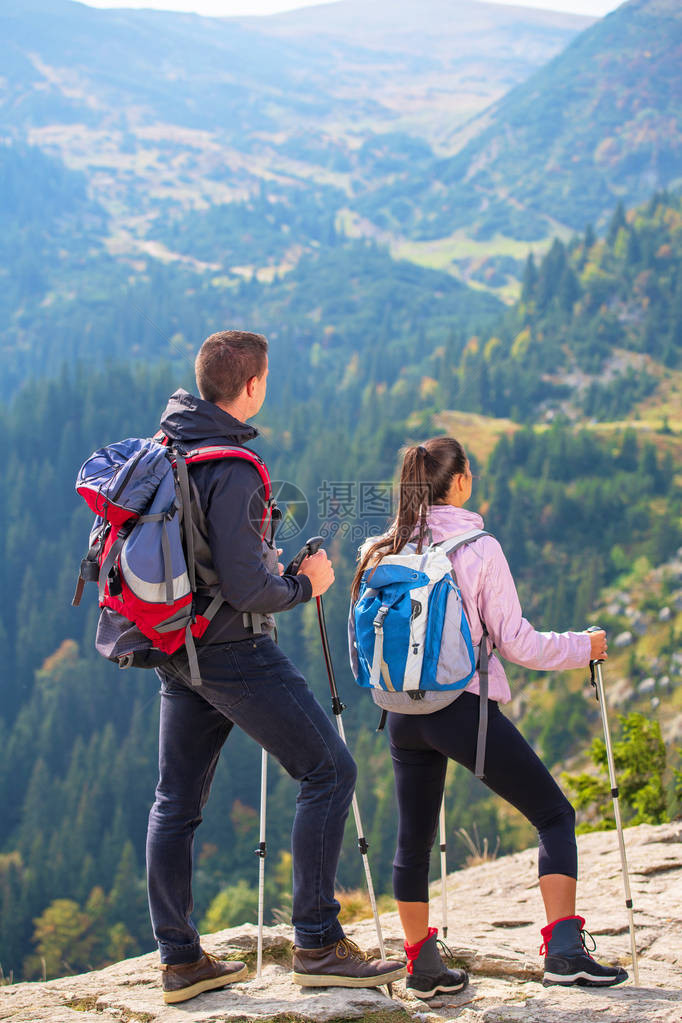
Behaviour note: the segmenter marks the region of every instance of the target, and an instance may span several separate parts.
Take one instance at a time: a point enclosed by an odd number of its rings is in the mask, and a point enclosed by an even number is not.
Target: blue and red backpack
[[[264,508],[260,524],[261,539],[272,527],[275,510],[269,473],[262,459],[253,451],[239,446],[206,446],[187,451],[169,443],[162,433],[151,439],[130,438],[101,448],[90,456],[79,471],[75,487],[96,516],[90,535],[88,552],[82,561],[72,605],[79,606],[86,581],[98,583],[100,612],[95,645],[99,652],[123,668],[132,666],[154,668],[185,645],[193,685],[201,685],[194,641],[203,635],[224,600],[218,585],[212,587],[210,605],[200,614],[196,613],[195,600],[197,588],[195,557],[196,532],[192,512],[193,495],[187,466],[209,460],[238,459],[249,461],[259,472],[264,490]]]

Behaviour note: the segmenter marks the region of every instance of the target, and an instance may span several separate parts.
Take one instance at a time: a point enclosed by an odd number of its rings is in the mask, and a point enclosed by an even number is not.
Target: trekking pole
[[[628,913],[633,967],[634,984],[639,987],[639,975],[633,909],[626,854],[619,803],[619,792],[617,784],[613,754],[607,715],[607,711],[601,664],[601,660],[590,660],[591,683],[595,689],[595,694],[600,706],[605,742],[610,783],[614,809],[614,815],[618,835],[623,882],[625,897],[625,905]],[[590,626],[586,632],[604,631],[598,626]]]
[[[446,884],[447,876],[447,861],[446,856],[447,850],[446,831],[445,808],[445,788],[440,811],[440,847],[441,875],[442,889],[441,894],[442,916],[442,929],[443,939],[447,939],[448,927],[448,904]]]
[[[352,807],[358,839],[358,847],[362,856],[368,893],[373,914],[381,959],[385,961],[386,955],[382,930],[377,908],[368,855],[369,846],[364,834],[357,797],[355,790],[352,799]],[[345,745],[347,745],[344,726],[341,716],[345,708],[340,699],[337,688],[328,640],[322,598],[316,597],[318,616],[324,656],[329,680],[332,702],[332,709],[335,716],[340,737]],[[388,995],[392,997],[392,984],[387,984]]]
[[[386,958],[383,935],[378,913],[368,857],[368,843],[365,837],[356,793],[354,791],[352,799],[352,807],[358,838],[358,845],[363,861],[368,894],[373,914],[381,960]],[[321,595],[316,598],[319,625],[323,651],[330,687],[332,707],[341,740],[347,745],[344,726],[341,716],[345,708],[339,696],[330,650],[322,600]],[[318,536],[310,539],[287,568],[284,574],[289,574],[290,570],[296,573],[305,556],[313,556],[321,547],[325,539]],[[386,985],[389,994],[392,998],[392,984]]]
[[[259,858],[258,905],[257,967],[256,974],[257,979],[261,978],[262,972],[264,912],[264,893],[265,859],[267,854],[266,837],[267,772],[267,751],[262,747],[261,752],[261,777],[259,845],[254,851]],[[287,566],[286,573],[295,575],[305,554],[305,548],[304,553],[297,555],[297,559]],[[275,628],[275,639],[277,642],[277,632]]]
[[[255,852],[259,859],[258,910],[257,968],[256,976],[260,980],[262,972],[263,940],[264,898],[264,877],[266,850],[266,810],[267,788],[267,751],[263,748],[261,752],[261,788],[259,844]]]

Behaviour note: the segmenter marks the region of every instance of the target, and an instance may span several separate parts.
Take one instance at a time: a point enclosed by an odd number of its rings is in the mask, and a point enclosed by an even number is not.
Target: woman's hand
[[[607,650],[606,631],[589,632],[591,645],[590,656],[590,661],[605,661],[608,657]]]

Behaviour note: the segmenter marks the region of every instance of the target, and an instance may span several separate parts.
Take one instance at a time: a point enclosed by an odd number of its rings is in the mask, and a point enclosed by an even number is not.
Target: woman
[[[463,691],[450,691],[451,702],[432,713],[410,714],[390,712],[387,718],[399,810],[398,842],[393,867],[393,887],[404,932],[408,966],[407,987],[422,999],[463,988],[469,979],[464,971],[446,969],[437,948],[437,929],[429,927],[428,880],[430,853],[436,834],[448,757],[474,771],[479,708],[479,681],[476,673]],[[484,780],[489,788],[512,804],[536,827],[539,837],[539,881],[548,924],[542,928],[545,984],[613,985],[628,979],[624,969],[598,964],[584,948],[584,919],[576,914],[577,855],[574,810],[526,740],[498,708],[512,697],[501,661],[492,653],[489,664],[489,713]],[[606,659],[606,633],[538,633],[523,616],[513,578],[499,543],[488,534],[450,554],[475,647],[481,643],[485,623],[492,647],[508,660],[531,669],[559,670],[585,667],[592,659]],[[386,555],[399,553],[411,538],[422,545],[483,528],[482,517],[464,508],[472,493],[472,473],[463,447],[454,438],[438,437],[407,449],[402,466],[398,515],[386,535],[364,549],[353,583],[352,602],[356,602],[363,573]]]

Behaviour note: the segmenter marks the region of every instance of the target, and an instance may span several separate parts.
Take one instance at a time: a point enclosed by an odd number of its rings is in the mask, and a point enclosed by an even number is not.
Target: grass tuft
[[[81,1012],[96,1011],[96,1005],[98,996],[86,996],[88,997],[80,998],[70,999],[65,1002],[65,1005],[72,1010]]]

